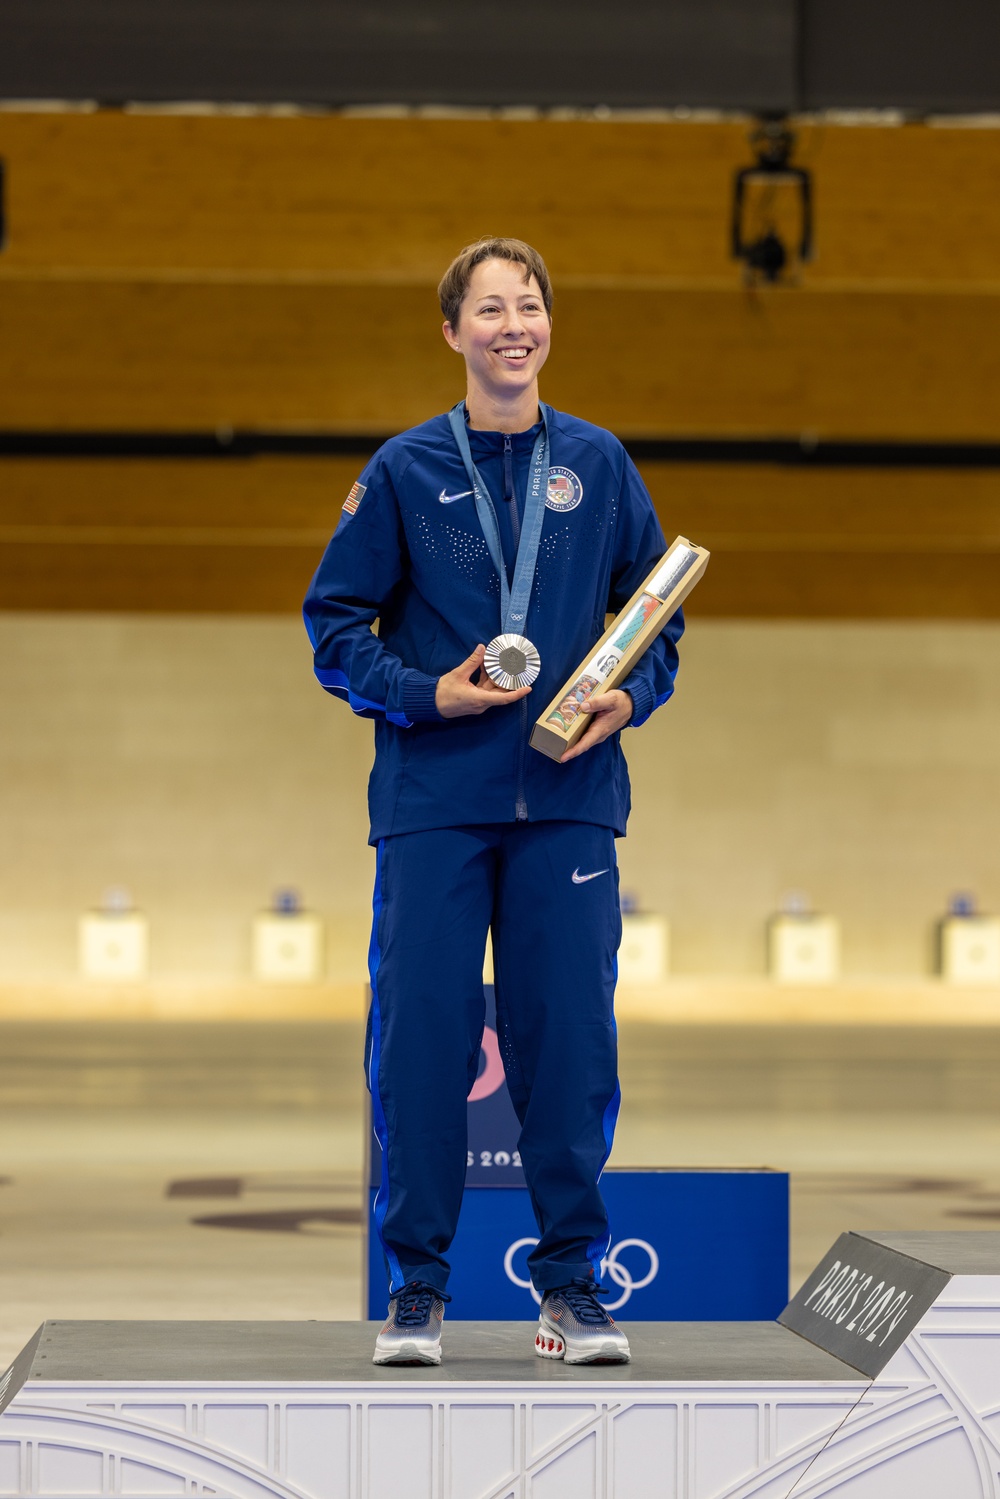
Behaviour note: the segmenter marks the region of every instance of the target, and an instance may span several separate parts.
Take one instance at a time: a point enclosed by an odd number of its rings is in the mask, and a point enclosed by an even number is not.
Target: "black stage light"
[[[756,158],[754,165],[739,170],[734,177],[731,230],[732,256],[743,261],[748,285],[762,281],[774,284],[791,277],[800,264],[811,259],[813,244],[812,185],[809,169],[791,163],[797,137],[783,115],[762,116],[748,137]],[[797,231],[787,240],[781,235],[789,217],[788,191],[793,194]]]

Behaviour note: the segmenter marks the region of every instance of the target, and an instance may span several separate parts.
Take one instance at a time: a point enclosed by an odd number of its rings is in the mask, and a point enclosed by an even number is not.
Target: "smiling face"
[[[515,405],[537,399],[537,376],[549,352],[551,324],[537,279],[532,274],[526,282],[524,265],[516,262],[493,258],[474,267],[459,313],[457,327],[446,321],[443,334],[451,347],[466,359],[470,398],[480,395],[494,405]]]

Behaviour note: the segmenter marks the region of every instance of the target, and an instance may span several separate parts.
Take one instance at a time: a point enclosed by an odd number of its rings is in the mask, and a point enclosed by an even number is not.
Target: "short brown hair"
[[[503,237],[485,237],[463,249],[448,268],[438,287],[441,309],[446,320],[454,329],[457,325],[461,304],[468,289],[473,270],[480,264],[493,259],[510,261],[525,268],[525,283],[534,275],[540,288],[546,312],[551,317],[553,298],[551,282],[543,259],[535,249],[519,239]]]

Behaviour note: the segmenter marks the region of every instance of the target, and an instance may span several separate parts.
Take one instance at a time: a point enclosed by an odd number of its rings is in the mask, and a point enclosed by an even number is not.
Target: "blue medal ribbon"
[[[531,459],[521,534],[514,570],[513,584],[509,583],[503,556],[497,515],[491,495],[473,460],[466,426],[465,404],[462,400],[449,412],[449,422],[472,488],[478,518],[500,580],[502,629],[504,633],[523,635],[532,591],[545,513],[550,449],[548,427],[548,408],[541,402],[542,430],[535,442]]]

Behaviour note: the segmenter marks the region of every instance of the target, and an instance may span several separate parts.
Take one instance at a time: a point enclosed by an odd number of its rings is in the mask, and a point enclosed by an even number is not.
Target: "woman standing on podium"
[[[678,612],[622,684],[583,707],[593,718],[583,738],[557,762],[528,747],[533,720],[667,549],[649,495],[621,444],[608,432],[540,403],[537,379],[550,349],[552,289],[542,257],[521,240],[493,238],[469,246],[452,262],[439,286],[445,340],[466,362],[467,397],[453,409],[388,441],[354,484],[304,605],[319,683],[375,723],[375,761],[369,785],[371,840],[377,850],[366,1065],[383,1170],[374,1213],[389,1278],[389,1313],[373,1361],[439,1363],[449,1248],[458,1222],[466,1163],[466,1099],[476,1076],[484,1019],[482,971],[487,933],[492,928],[499,1046],[521,1131],[519,1149],[540,1236],[528,1265],[541,1305],[535,1353],[572,1362],[629,1360],[628,1342],[597,1300],[610,1231],[598,1181],[611,1149],[620,1098],[613,1002],[620,923],[614,839],[624,835],[631,797],[619,731],[642,724],[671,695],[683,618]]]

